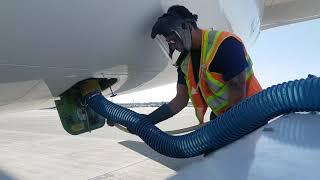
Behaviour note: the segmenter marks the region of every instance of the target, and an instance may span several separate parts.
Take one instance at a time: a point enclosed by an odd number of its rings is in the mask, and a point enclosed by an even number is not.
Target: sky
[[[261,31],[260,35],[253,46],[247,49],[252,60],[254,72],[256,76],[263,88],[269,87],[273,85],[292,80],[304,78],[309,74],[320,76],[320,45],[318,44],[320,41],[320,19],[297,23]],[[119,95],[110,100],[119,103],[156,102],[169,101],[176,95],[176,85],[175,83],[151,89],[125,95]]]

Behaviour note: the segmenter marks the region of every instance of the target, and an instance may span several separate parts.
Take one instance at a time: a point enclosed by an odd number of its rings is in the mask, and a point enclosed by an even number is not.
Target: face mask
[[[179,67],[184,59],[190,51],[191,49],[192,44],[191,33],[189,29],[184,29],[180,28],[173,31],[172,31],[174,34],[173,39],[168,42],[166,38],[162,35],[157,35],[156,38],[157,41],[162,50],[166,55],[168,59],[170,59],[172,65],[176,67]],[[178,43],[178,46],[173,44]]]
[[[159,20],[155,24],[152,29],[151,36],[153,39],[156,38],[158,43],[162,50],[170,60],[172,65],[179,66],[190,51],[192,46],[192,40],[190,23],[195,23],[198,18],[184,19],[178,15],[173,13],[167,13],[157,19]]]
[[[174,32],[178,35],[179,39],[182,41],[184,49],[184,51],[190,51],[192,46],[192,42],[191,29],[185,24],[181,27],[179,27],[175,28]]]

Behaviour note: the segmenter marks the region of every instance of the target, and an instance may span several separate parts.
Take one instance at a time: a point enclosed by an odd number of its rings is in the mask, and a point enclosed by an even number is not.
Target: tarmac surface
[[[44,179],[48,180],[52,179],[57,180],[88,179],[93,180],[112,179],[166,179],[176,174],[176,172],[186,166],[203,159],[203,157],[198,157],[187,159],[176,159],[166,157],[156,152],[147,146],[139,137],[129,134],[123,132],[114,127],[110,127],[106,124],[103,128],[77,136],[69,135],[63,128],[56,110],[36,110],[34,111],[22,112],[11,114],[0,114],[0,180],[31,180]],[[181,112],[166,122],[159,124],[159,127],[164,130],[172,130],[190,126],[198,123],[195,117],[193,108],[187,107]],[[151,113],[155,108],[135,108],[131,110],[141,113]],[[208,113],[206,117],[208,120]]]

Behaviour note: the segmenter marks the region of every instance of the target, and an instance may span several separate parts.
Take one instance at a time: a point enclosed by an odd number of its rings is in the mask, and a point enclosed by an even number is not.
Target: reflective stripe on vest
[[[216,115],[220,115],[228,109],[230,105],[228,99],[229,99],[228,90],[226,83],[222,78],[221,74],[209,71],[209,66],[214,59],[215,56],[219,47],[225,39],[229,37],[233,37],[237,39],[242,42],[240,38],[229,32],[207,30],[202,32],[202,40],[200,64],[199,75],[199,81],[200,82],[196,83],[193,72],[192,62],[190,53],[183,62],[180,67],[185,76],[189,97],[190,97],[194,107],[195,107],[196,115],[200,123],[203,123],[203,119],[208,106],[209,106]],[[245,69],[246,73],[246,81],[250,80],[253,77],[252,62],[249,56],[245,50],[246,59],[248,63],[248,67]],[[261,87],[257,81],[255,81],[255,87],[257,87],[255,91],[261,90]]]

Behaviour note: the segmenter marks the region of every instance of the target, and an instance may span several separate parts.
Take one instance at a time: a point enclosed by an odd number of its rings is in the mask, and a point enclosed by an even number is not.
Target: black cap
[[[166,37],[171,33],[172,33],[172,30],[174,27],[181,26],[181,24],[185,21],[178,16],[173,14],[167,14],[167,13],[165,14],[159,18],[158,17],[158,21],[155,24],[152,29],[151,36],[154,39],[158,34],[162,35]]]
[[[184,6],[174,5],[169,8],[167,13],[166,13],[162,16],[158,18],[158,20],[155,24],[152,29],[151,36],[154,40],[157,34],[168,36],[172,31],[175,27],[184,26],[182,25],[186,22],[196,22],[198,18],[198,16],[193,14],[186,8]]]
[[[182,19],[191,20],[195,22],[198,20],[198,15],[194,14],[191,13],[186,7],[178,5],[174,5],[169,8],[167,13],[170,14],[174,14],[180,16]]]

